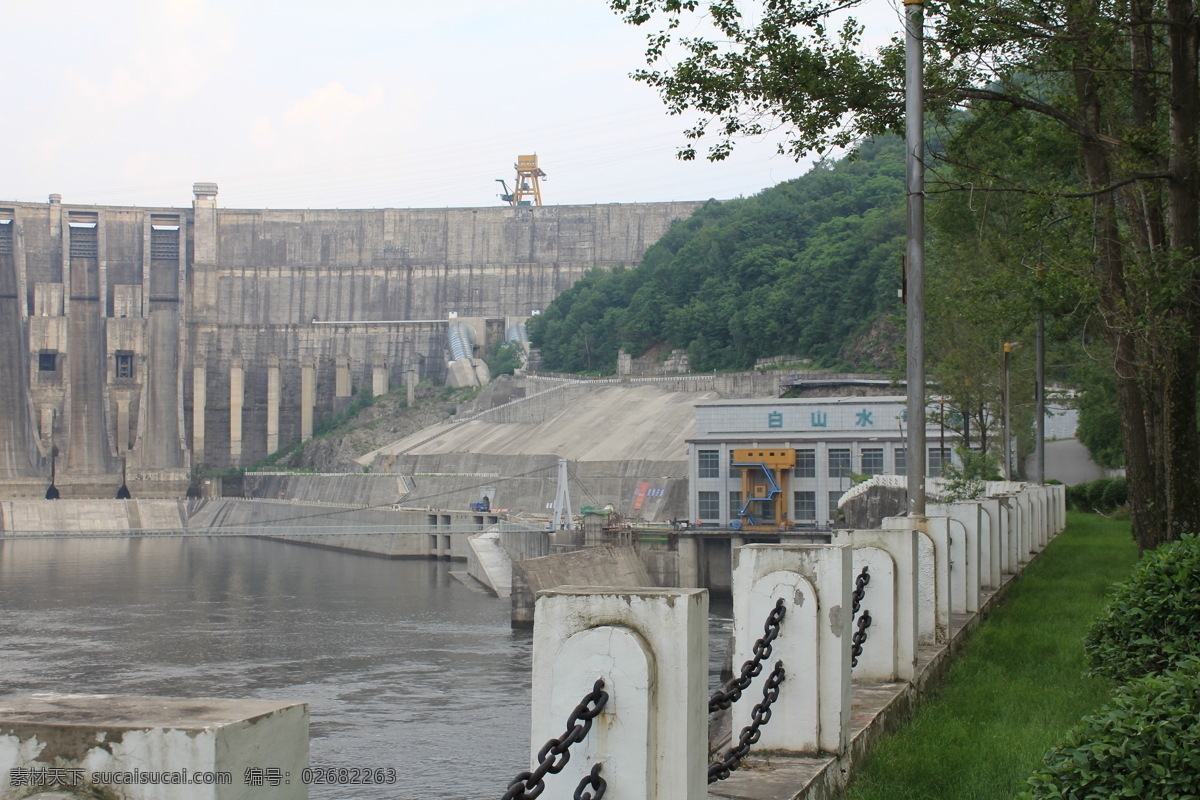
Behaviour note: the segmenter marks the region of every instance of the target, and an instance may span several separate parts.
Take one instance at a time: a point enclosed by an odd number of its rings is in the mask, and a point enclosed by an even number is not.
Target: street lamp
[[[1010,417],[1010,354],[1012,349],[1019,347],[1021,343],[1003,342],[1003,371],[1004,379],[1003,402],[1003,450],[1004,454],[1003,463],[1003,473],[1006,481],[1012,481]]]

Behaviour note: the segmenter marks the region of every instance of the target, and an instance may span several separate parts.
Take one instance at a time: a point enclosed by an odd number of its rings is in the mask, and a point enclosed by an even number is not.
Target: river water
[[[314,766],[395,768],[397,784],[378,787],[310,787],[313,800],[383,800],[500,797],[510,779],[527,766],[529,749],[531,633],[509,628],[509,603],[464,586],[448,573],[463,566],[428,560],[387,560],[262,540],[228,537],[164,539],[79,539],[0,542],[0,696],[38,691],[292,700],[310,703],[310,761]],[[719,613],[712,620],[715,634],[728,631],[728,620]]]

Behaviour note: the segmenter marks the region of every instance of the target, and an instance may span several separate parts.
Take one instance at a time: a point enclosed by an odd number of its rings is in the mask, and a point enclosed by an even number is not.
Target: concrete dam
[[[42,498],[52,480],[64,498],[112,498],[123,484],[140,497],[181,497],[199,467],[225,469],[254,463],[291,442],[310,438],[317,422],[344,409],[359,390],[381,394],[408,381],[445,380],[447,323],[452,318],[473,326],[480,349],[503,336],[507,325],[535,314],[592,268],[635,264],[672,223],[691,214],[699,202],[600,205],[424,209],[284,210],[218,208],[216,184],[196,183],[191,207],[74,206],[51,194],[48,203],[0,201],[0,498]]]

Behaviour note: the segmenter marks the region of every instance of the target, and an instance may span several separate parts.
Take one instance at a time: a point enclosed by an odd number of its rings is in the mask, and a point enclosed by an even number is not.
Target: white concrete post
[[[1015,505],[1011,495],[1001,494],[994,497],[1000,507],[999,518],[1000,522],[1001,568],[1004,574],[1016,574],[1019,570],[1017,558],[1018,545],[1015,533]]]
[[[1056,485],[1051,487],[1054,493],[1056,499],[1057,519],[1054,532],[1056,535],[1064,530],[1066,525],[1066,485]]]
[[[0,798],[23,798],[48,789],[56,782],[75,796],[112,798],[116,800],[222,800],[235,797],[268,800],[302,800],[309,795],[302,771],[308,766],[308,705],[273,701],[60,694],[38,694],[0,700]],[[154,779],[138,780],[138,772]]]
[[[918,631],[920,644],[941,644],[949,641],[951,597],[949,569],[950,556],[949,525],[947,518],[941,517],[912,518],[908,517],[883,518],[882,527],[917,530],[924,535],[918,542]]]
[[[834,544],[849,543],[854,549],[852,574],[856,582],[863,566],[870,566],[871,581],[867,586],[862,608],[871,612],[872,626],[867,630],[868,638],[858,664],[852,671],[855,680],[879,682],[915,679],[918,646],[917,623],[917,594],[918,532],[910,530],[880,529],[842,531],[835,536]],[[882,556],[887,556],[886,570],[876,568]]]
[[[958,502],[932,505],[927,508],[931,516],[943,516],[948,519],[951,548],[950,564],[952,613],[973,613],[979,610],[981,560],[980,545],[980,511],[977,502]]]
[[[703,589],[618,588],[562,586],[539,593],[535,603],[532,694],[531,761],[549,739],[563,736],[569,714],[600,678],[610,697],[602,713],[596,717],[587,738],[572,746],[570,761],[561,773],[547,776],[544,797],[550,800],[570,799],[580,780],[597,761],[602,763],[601,775],[608,782],[605,797],[614,800],[704,800],[707,795],[708,727],[707,723],[708,591]]]
[[[994,498],[983,498],[977,501],[981,512],[981,583],[985,588],[998,589],[1001,583],[1001,511],[999,501]]]
[[[761,738],[751,751],[780,750],[812,754],[843,752],[849,743],[852,562],[853,552],[850,545],[749,544],[734,552],[733,584],[734,608],[734,669],[752,657],[752,645],[762,634],[765,621],[779,598],[784,599],[786,611],[770,662],[763,665],[763,672],[733,708],[733,735],[749,724],[752,706],[762,700],[762,687],[776,660],[782,661],[786,675],[774,706],[772,722],[761,728]]]
[[[1034,531],[1033,538],[1035,550],[1039,552],[1045,548],[1049,538],[1047,534],[1045,523],[1045,495],[1041,486],[1032,486],[1027,491],[1030,497],[1031,511],[1031,517]]]
[[[1013,496],[1013,503],[1016,510],[1017,527],[1019,547],[1017,555],[1018,561],[1022,567],[1030,561],[1035,553],[1033,530],[1031,515],[1030,497],[1027,491],[1021,491]]]

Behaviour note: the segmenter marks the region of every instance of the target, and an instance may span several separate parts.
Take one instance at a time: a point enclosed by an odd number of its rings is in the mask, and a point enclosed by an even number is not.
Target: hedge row
[[[1088,632],[1084,646],[1093,673],[1111,677],[1122,683],[1109,705],[1083,720],[1062,743],[1045,757],[1043,766],[1031,776],[1022,800],[1085,800],[1091,798],[1160,798],[1164,800],[1200,800],[1200,537],[1189,535],[1146,554],[1134,569],[1129,580],[1115,587],[1108,606]]]
[[[1093,512],[1110,513],[1128,502],[1128,487],[1125,477],[1103,478],[1091,482],[1069,486],[1065,492],[1069,509],[1084,512]]]

